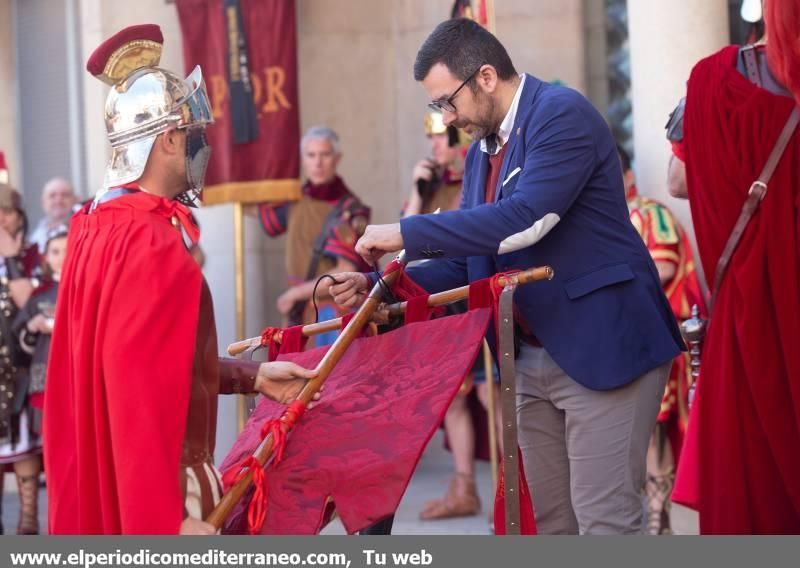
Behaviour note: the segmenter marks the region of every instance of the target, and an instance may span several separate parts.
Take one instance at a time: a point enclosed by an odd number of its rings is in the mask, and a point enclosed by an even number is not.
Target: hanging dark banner
[[[247,46],[239,0],[225,0],[223,8],[225,21],[227,26],[228,61],[228,86],[230,97],[231,124],[234,144],[242,144],[258,140],[258,119],[253,96],[248,59]]]
[[[206,178],[204,202],[210,204],[230,202],[256,202],[293,199],[299,196],[299,124],[295,10],[294,0],[175,0],[183,37],[184,62],[188,70],[199,64],[203,71],[215,121],[208,131],[209,142],[213,148]]]

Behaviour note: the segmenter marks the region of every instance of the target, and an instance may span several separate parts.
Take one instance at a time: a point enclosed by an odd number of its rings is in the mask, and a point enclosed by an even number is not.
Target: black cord
[[[384,298],[385,303],[389,304],[393,304],[398,302],[398,300],[387,283],[383,280],[382,275],[378,267],[377,263],[371,265],[375,275],[383,290]]]
[[[389,304],[393,304],[399,301],[393,293],[387,283],[383,280],[382,275],[376,263],[372,267],[376,277],[382,288],[384,293],[384,301]],[[315,322],[319,324],[319,310],[317,305],[316,296],[317,289],[320,283],[323,279],[328,278],[335,284],[340,284],[344,282],[336,279],[333,275],[328,274],[324,274],[318,278],[313,289],[312,296],[312,302],[315,313]]]
[[[338,280],[333,276],[329,274],[324,274],[318,278],[313,289],[312,296],[312,301],[315,313],[315,323],[319,323],[319,310],[317,305],[316,296],[317,288],[321,281],[325,278],[330,278],[334,284],[340,284],[343,282]]]

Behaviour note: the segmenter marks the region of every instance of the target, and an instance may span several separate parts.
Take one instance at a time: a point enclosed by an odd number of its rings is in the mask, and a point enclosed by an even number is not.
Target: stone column
[[[18,142],[16,117],[17,113],[17,82],[16,71],[13,21],[13,2],[9,0],[0,0],[0,83],[3,87],[0,91],[0,151],[4,152],[10,175],[10,182],[18,188],[20,177],[18,161],[18,153],[16,147]]]
[[[659,200],[668,205],[694,240],[688,202],[672,198],[668,193],[666,185],[668,161],[671,153],[664,129],[669,114],[685,93],[685,86],[692,68],[697,61],[713,53],[729,42],[728,0],[672,0],[668,2],[653,2],[649,0],[628,0],[628,19],[631,68],[635,158],[634,167],[640,192]]]

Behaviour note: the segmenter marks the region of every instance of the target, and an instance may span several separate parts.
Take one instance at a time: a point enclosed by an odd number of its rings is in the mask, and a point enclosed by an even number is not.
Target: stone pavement
[[[481,462],[477,463],[476,479],[483,507],[482,514],[473,517],[439,521],[421,521],[418,517],[419,512],[428,500],[442,497],[445,493],[452,469],[452,462],[449,454],[443,448],[441,432],[437,432],[428,447],[409,485],[398,510],[394,525],[393,534],[403,535],[424,534],[446,534],[453,535],[490,534],[488,522],[488,507],[492,506],[491,477],[489,463]],[[19,503],[12,475],[7,473],[5,483],[6,489],[3,496],[2,519],[8,533],[13,534],[16,528],[19,511]],[[693,511],[674,505],[672,514],[673,526],[676,534],[697,534],[697,517]],[[46,497],[43,488],[40,492],[40,521],[42,530],[46,531]],[[335,521],[324,530],[322,534],[344,534],[344,529],[339,521]]]
[[[452,461],[449,454],[443,448],[442,435],[440,430],[432,439],[408,487],[395,519],[393,533],[399,535],[431,534],[435,535],[490,534],[488,522],[488,508],[493,506],[493,498],[490,465],[486,462],[477,462],[476,480],[483,508],[482,513],[474,517],[437,521],[421,521],[418,517],[419,512],[428,500],[442,497],[446,491],[452,469]],[[680,506],[673,506],[672,517],[673,530],[678,534],[698,534],[696,513]],[[345,534],[344,528],[339,521],[335,521],[324,530],[322,534]]]

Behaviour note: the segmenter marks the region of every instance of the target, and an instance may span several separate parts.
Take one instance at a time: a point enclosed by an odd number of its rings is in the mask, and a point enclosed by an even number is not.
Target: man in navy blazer
[[[519,438],[540,533],[636,533],[642,529],[641,492],[644,482],[646,452],[672,360],[684,346],[649,252],[630,222],[616,144],[603,118],[582,95],[568,88],[547,84],[530,75],[517,73],[504,47],[494,36],[471,20],[449,20],[439,25],[420,48],[413,72],[447,122],[465,130],[475,140],[467,155],[462,206],[458,211],[404,218],[399,224],[369,226],[356,248],[370,262],[387,253],[405,248],[409,259],[436,259],[408,270],[412,278],[433,294],[503,271],[546,265],[554,267],[554,279],[517,289],[514,306],[524,335],[517,363],[517,378]],[[330,288],[338,302],[351,303],[369,283],[363,275],[350,274],[344,283]]]

